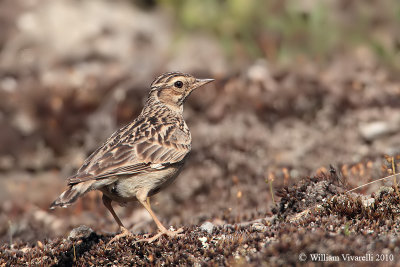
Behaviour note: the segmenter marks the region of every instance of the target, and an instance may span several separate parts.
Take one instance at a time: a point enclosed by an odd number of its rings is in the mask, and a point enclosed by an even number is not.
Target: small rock
[[[31,114],[26,111],[19,111],[14,117],[12,122],[15,128],[16,127],[23,135],[27,136],[31,135],[38,127],[38,125],[34,118],[33,118]]]
[[[392,187],[385,186],[381,186],[378,190],[376,194],[379,196],[379,195],[384,194],[390,194],[395,191],[394,190]]]
[[[214,228],[214,224],[208,221],[206,222],[204,222],[200,227],[201,230],[206,232],[210,234],[213,232]]]
[[[256,231],[260,232],[264,232],[268,230],[268,229],[264,224],[260,223],[255,223],[251,225],[251,228]]]
[[[373,140],[391,132],[392,130],[388,122],[382,121],[375,121],[377,122],[372,122],[365,124],[363,124],[359,126],[359,130],[363,138],[367,140]]]
[[[74,239],[80,239],[89,237],[92,232],[93,234],[93,230],[90,228],[84,225],[78,227],[73,229],[70,233],[68,237],[69,240]]]
[[[373,198],[366,198],[362,200],[362,202],[364,206],[364,207],[368,207],[374,204],[375,203],[375,199]]]
[[[25,247],[19,250],[20,251],[23,253],[27,253],[32,249],[28,247]]]
[[[200,240],[202,244],[203,248],[208,248],[209,246],[209,244],[207,242],[207,237],[199,237],[198,240]]]

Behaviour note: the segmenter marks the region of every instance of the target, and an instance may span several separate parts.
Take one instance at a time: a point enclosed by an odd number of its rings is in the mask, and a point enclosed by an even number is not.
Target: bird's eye
[[[174,84],[174,86],[178,88],[182,88],[183,84],[183,82],[181,81],[176,81]]]

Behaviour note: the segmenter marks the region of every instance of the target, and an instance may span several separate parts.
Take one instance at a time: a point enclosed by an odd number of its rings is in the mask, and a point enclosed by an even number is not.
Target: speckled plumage
[[[111,200],[121,203],[138,200],[149,210],[150,206],[146,207],[146,199],[173,181],[180,171],[191,148],[191,135],[183,117],[183,103],[194,89],[213,80],[210,79],[197,79],[190,75],[175,72],[162,74],[153,81],[148,98],[140,115],[132,122],[117,131],[101,146],[87,158],[77,173],[68,179],[68,189],[64,192],[51,204],[51,208],[58,206],[64,207],[74,202],[80,196],[91,190],[99,190],[103,192],[103,201],[121,227],[124,227],[110,206]],[[153,217],[161,231],[166,229]]]

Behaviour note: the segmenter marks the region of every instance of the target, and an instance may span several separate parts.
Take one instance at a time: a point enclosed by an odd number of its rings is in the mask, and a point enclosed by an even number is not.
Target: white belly
[[[121,177],[117,179],[114,183],[102,188],[101,191],[114,201],[119,202],[126,202],[135,201],[138,192],[146,192],[147,196],[151,196],[157,193],[158,191],[167,186],[176,178],[182,168],[182,164],[177,166],[171,166],[165,169],[144,173],[129,177]]]

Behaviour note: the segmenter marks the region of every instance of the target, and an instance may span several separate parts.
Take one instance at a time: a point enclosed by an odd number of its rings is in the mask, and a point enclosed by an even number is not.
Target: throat
[[[183,114],[183,105],[180,105],[174,104],[168,101],[162,101],[155,95],[150,95],[146,102],[144,107],[142,111],[142,114],[152,113],[157,109],[161,111],[162,110],[178,114],[182,116]]]
[[[166,107],[170,109],[170,110],[179,114],[183,114],[183,105],[178,106],[178,105],[166,103],[163,103]]]

